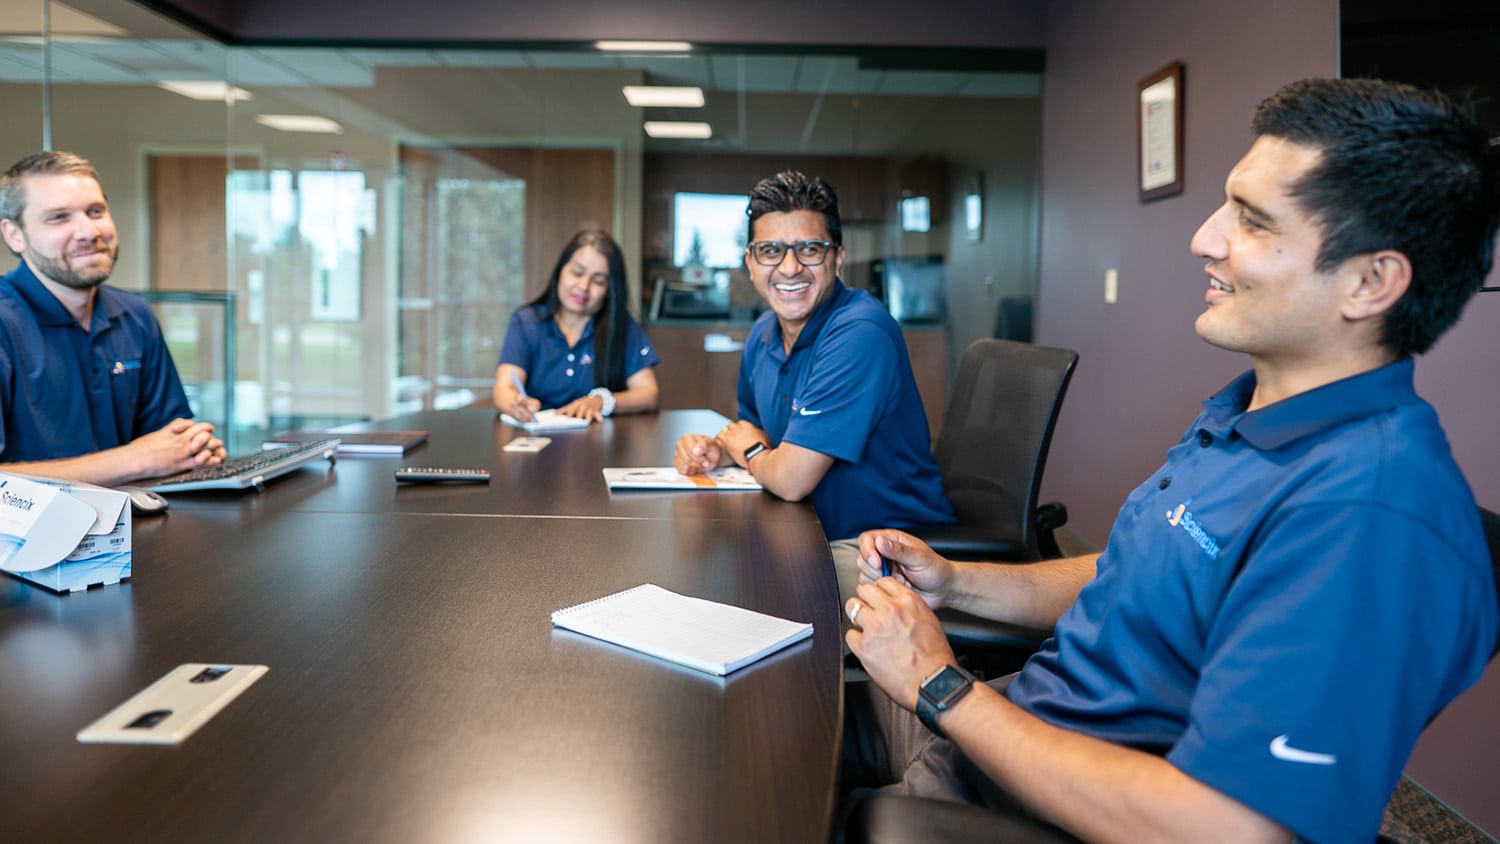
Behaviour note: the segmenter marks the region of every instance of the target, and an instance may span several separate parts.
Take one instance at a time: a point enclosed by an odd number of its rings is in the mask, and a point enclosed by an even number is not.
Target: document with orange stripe
[[[610,489],[702,491],[759,490],[763,488],[747,470],[736,466],[719,467],[705,474],[683,475],[671,467],[603,468],[603,475]]]

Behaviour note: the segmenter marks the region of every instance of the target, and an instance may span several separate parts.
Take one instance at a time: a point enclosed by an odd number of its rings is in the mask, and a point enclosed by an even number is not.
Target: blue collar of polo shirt
[[[561,328],[553,317],[555,312],[548,304],[537,305],[539,321],[545,325],[544,330],[552,332],[566,344],[566,338],[562,333]],[[596,312],[587,322],[579,338],[579,344],[592,338],[597,320],[600,314]]]
[[[75,320],[58,299],[43,285],[23,258],[15,270],[8,276],[18,296],[26,303],[36,316],[38,324],[45,326],[56,326],[74,324]]]
[[[850,289],[843,285],[841,279],[836,278],[831,293],[810,317],[800,333],[792,351],[807,348],[815,342],[823,327],[837,308],[839,301],[853,293]],[[768,343],[776,354],[782,354],[783,345],[781,324],[777,318],[772,331],[767,336]]]
[[[1260,450],[1276,449],[1305,436],[1421,401],[1414,388],[1414,360],[1407,356],[1389,364],[1301,393],[1254,411],[1245,411],[1257,382],[1253,370],[1240,376],[1204,403],[1205,409],[1214,421],[1226,424],[1225,435],[1232,431]]]
[[[8,277],[18,296],[25,301],[35,315],[39,325],[49,327],[76,325],[74,318],[57,298],[41,283],[23,258],[18,266]],[[124,313],[124,306],[106,293],[104,284],[100,284],[96,289],[90,323],[90,331],[95,332],[107,328],[114,318]]]

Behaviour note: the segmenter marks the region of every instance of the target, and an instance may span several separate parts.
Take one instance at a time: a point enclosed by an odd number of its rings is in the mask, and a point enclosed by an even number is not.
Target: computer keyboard
[[[339,440],[334,438],[253,453],[229,459],[217,466],[206,467],[142,483],[148,489],[163,493],[210,489],[243,489],[252,487],[261,490],[265,481],[287,473],[319,459],[333,461]]]

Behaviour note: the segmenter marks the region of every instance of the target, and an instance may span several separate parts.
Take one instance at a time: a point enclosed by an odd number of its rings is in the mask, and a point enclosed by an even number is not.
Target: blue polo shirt
[[[852,537],[867,529],[953,523],[954,517],[930,449],[929,431],[903,337],[895,320],[872,296],[835,282],[835,290],[806,323],[789,355],[784,351],[781,328],[773,311],[762,315],[747,336],[738,381],[739,417],[764,430],[774,447],[785,441],[829,456],[835,460],[809,497],[830,540]]]
[[[1256,379],[1248,372],[1212,399],[1161,468],[1130,495],[1118,517],[1094,579],[1060,620],[1053,637],[1006,691],[1012,700],[1052,724],[1163,755],[1185,773],[1270,817],[1309,841],[1373,841],[1387,800],[1423,727],[1447,703],[1480,677],[1497,634],[1496,599],[1488,554],[1474,499],[1449,450],[1435,411],[1413,392],[1413,363],[1409,358],[1246,413]]]
[[[597,386],[594,367],[594,328],[599,316],[590,320],[577,342],[570,346],[552,316],[552,310],[544,305],[532,305],[518,309],[510,320],[497,364],[514,364],[526,373],[526,390],[529,395],[540,400],[544,409],[558,408],[586,395]],[[659,357],[640,325],[627,315],[625,375],[627,380],[641,370],[659,363]]]
[[[97,287],[89,331],[85,332],[23,262],[0,280],[0,416],[4,419],[0,442],[0,462],[32,461],[73,457],[123,445],[178,418],[190,418],[192,414],[159,325],[147,302],[141,296],[104,285]]]

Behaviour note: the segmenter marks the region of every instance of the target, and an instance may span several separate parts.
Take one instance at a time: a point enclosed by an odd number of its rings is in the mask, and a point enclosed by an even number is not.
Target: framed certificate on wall
[[[1141,80],[1138,86],[1138,131],[1139,199],[1143,202],[1181,193],[1183,189],[1182,168],[1183,146],[1182,94],[1183,82],[1183,63],[1174,62]]]

